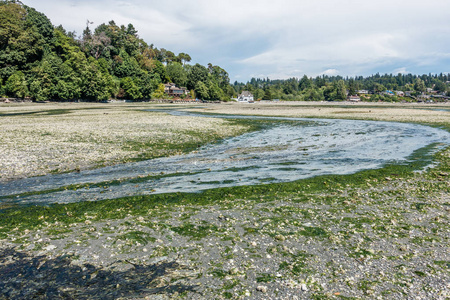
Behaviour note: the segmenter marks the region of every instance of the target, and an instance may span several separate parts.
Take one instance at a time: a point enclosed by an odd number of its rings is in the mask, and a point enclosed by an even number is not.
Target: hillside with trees
[[[367,101],[415,101],[422,95],[438,95],[440,100],[448,100],[450,78],[449,74],[431,74],[418,76],[410,74],[377,74],[367,77],[359,76],[355,77],[327,76],[292,78],[286,80],[252,79],[246,83],[237,82],[230,84],[229,74],[222,68],[211,63],[206,66],[198,64],[190,65],[191,58],[189,54],[183,53],[176,54],[163,48],[159,49],[140,38],[137,29],[131,24],[118,26],[113,20],[91,29],[92,24],[88,20],[81,36],[77,36],[75,32],[66,31],[62,26],[54,26],[45,15],[17,0],[0,0],[0,97],[28,98],[37,101],[54,100],[58,101],[73,100],[96,101],[116,99],[142,100],[168,98],[164,84],[173,83],[179,88],[184,87],[191,93],[180,96],[210,100],[229,100],[244,91],[250,91],[256,100],[270,100],[275,99],[305,101],[342,101],[347,99],[348,95],[357,95],[364,91],[364,96],[360,99]],[[388,94],[392,91],[408,92],[408,97]]]
[[[233,87],[238,93],[245,90],[249,91],[254,94],[255,99],[265,99],[269,100],[273,99],[307,101],[341,101],[346,100],[348,95],[357,95],[363,92],[365,101],[386,101],[393,102],[403,100],[412,100],[422,95],[428,94],[437,95],[448,95],[450,90],[450,74],[440,74],[423,75],[401,74],[394,75],[390,74],[381,75],[377,74],[367,77],[359,76],[355,77],[329,76],[324,75],[310,78],[305,75],[300,79],[296,78],[292,78],[285,80],[256,79],[252,78],[249,82],[245,83],[234,82]],[[407,92],[411,97],[399,97],[395,94],[391,96],[385,91],[398,91]]]
[[[234,93],[229,84],[229,75],[223,68],[210,64],[206,67],[199,64],[190,65],[191,57],[185,53],[176,54],[163,48],[159,49],[141,39],[132,24],[118,26],[114,21],[91,28],[92,23],[88,23],[80,38],[75,33],[66,31],[62,26],[55,27],[45,15],[28,6],[24,5],[19,1],[0,1],[0,95],[21,98],[30,98],[37,101],[50,100],[66,100],[79,99],[97,101],[114,98],[135,100],[165,97],[163,84],[172,82],[181,87],[186,87],[202,99],[229,99]]]

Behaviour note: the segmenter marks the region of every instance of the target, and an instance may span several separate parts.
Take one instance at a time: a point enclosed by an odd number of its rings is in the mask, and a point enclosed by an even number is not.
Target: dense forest
[[[112,20],[107,24],[102,24],[92,30],[88,21],[81,37],[77,37],[74,32],[68,32],[61,26],[55,27],[45,15],[17,1],[0,1],[0,95],[22,98],[28,97],[34,100],[63,100],[80,99],[96,101],[113,98],[138,99],[164,98],[164,83],[172,82],[181,87],[186,87],[202,99],[228,99],[235,93],[229,83],[229,74],[218,66],[210,64],[206,67],[199,64],[191,65],[187,64],[192,58],[186,53],[175,54],[163,48],[159,49],[139,38],[138,33],[132,24],[119,26]]]
[[[36,101],[53,100],[77,100],[98,101],[112,99],[127,99],[134,100],[167,98],[164,92],[164,83],[173,83],[179,87],[186,87],[191,94],[182,96],[207,100],[228,100],[245,90],[251,91],[256,99],[269,99],[320,101],[341,101],[361,90],[369,90],[371,96],[365,100],[378,101],[398,101],[397,97],[379,95],[382,91],[389,90],[411,91],[415,95],[421,94],[431,88],[441,94],[448,92],[450,78],[448,74],[433,75],[391,74],[346,78],[338,76],[327,76],[294,78],[283,80],[257,79],[253,78],[248,82],[230,84],[229,74],[221,67],[210,64],[206,66],[189,64],[191,58],[189,54],[183,53],[176,55],[171,51],[148,44],[140,38],[137,31],[132,24],[119,26],[114,21],[91,28],[89,21],[80,37],[74,32],[67,31],[61,26],[54,26],[45,15],[17,0],[0,0],[0,96],[23,98],[29,98]]]
[[[247,90],[251,91],[256,99],[274,99],[289,100],[312,101],[341,101],[346,100],[348,95],[358,95],[360,90],[365,90],[368,94],[365,100],[370,101],[390,101],[411,100],[411,98],[383,95],[384,91],[397,91],[410,92],[409,94],[415,96],[427,93],[427,89],[432,89],[434,94],[444,94],[450,91],[450,74],[442,74],[436,75],[429,74],[420,76],[409,74],[399,74],[395,75],[389,74],[382,75],[378,74],[367,77],[358,76],[354,77],[328,76],[324,75],[313,78],[309,78],[305,75],[301,79],[293,78],[285,80],[258,79],[252,78],[247,84],[235,82],[232,87],[237,91]]]

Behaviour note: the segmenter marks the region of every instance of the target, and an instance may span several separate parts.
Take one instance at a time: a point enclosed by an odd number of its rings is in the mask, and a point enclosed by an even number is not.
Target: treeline
[[[411,95],[419,95],[425,92],[430,88],[439,93],[445,93],[450,91],[450,74],[431,74],[418,76],[410,74],[400,74],[396,75],[388,74],[382,75],[378,74],[367,77],[358,76],[354,77],[330,76],[326,75],[310,78],[305,75],[301,79],[295,78],[284,80],[257,79],[253,77],[248,83],[242,83],[236,82],[232,85],[237,92],[248,90],[254,95],[255,99],[265,99],[269,100],[273,99],[307,101],[342,101],[347,99],[347,95],[357,95],[359,91],[364,90],[370,93],[367,100],[376,101],[394,101],[399,99],[397,97],[385,96],[380,95],[384,90],[410,92]]]
[[[89,21],[81,37],[77,37],[74,32],[68,32],[61,26],[55,27],[45,15],[28,6],[24,5],[19,1],[0,1],[0,96],[28,98],[39,101],[48,100],[64,100],[81,99],[95,101],[117,98],[137,100],[139,99],[164,98],[164,83],[174,83],[179,87],[187,87],[191,92],[190,96],[202,99],[229,99],[235,92],[230,85],[228,73],[220,67],[209,64],[205,67],[199,64],[190,65],[191,57],[185,53],[176,54],[163,48],[159,49],[139,38],[138,33],[132,24],[119,26],[112,20],[107,24],[102,24],[92,30]]]

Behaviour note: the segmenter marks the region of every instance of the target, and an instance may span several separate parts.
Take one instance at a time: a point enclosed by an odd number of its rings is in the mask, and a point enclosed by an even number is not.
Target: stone
[[[285,237],[283,235],[279,234],[280,235],[276,235],[275,238],[276,240],[281,241],[285,241]]]
[[[266,293],[267,291],[267,287],[265,286],[257,286],[256,290],[262,292],[262,293]]]
[[[46,251],[50,251],[55,249],[58,248],[54,245],[49,245],[44,248]]]

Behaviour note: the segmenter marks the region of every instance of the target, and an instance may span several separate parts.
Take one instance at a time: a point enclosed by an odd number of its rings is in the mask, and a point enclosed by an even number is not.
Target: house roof
[[[244,91],[238,96],[247,97],[251,97],[254,95],[252,94],[248,91]]]

